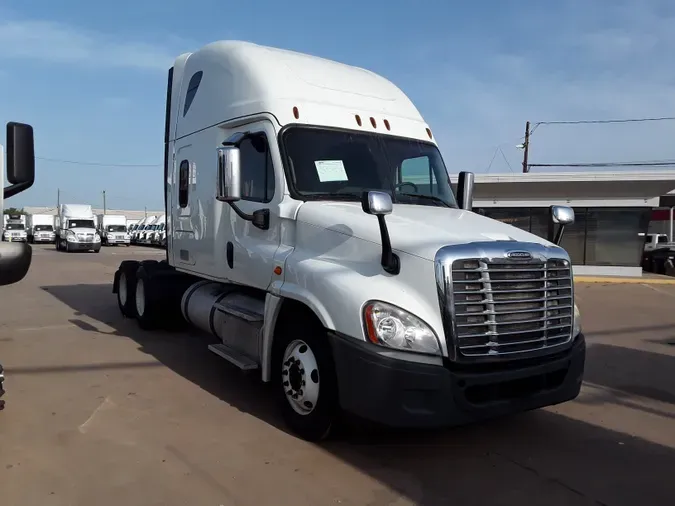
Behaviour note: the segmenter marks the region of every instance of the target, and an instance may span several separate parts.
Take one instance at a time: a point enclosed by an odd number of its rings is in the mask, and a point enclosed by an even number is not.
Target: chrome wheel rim
[[[294,340],[287,346],[283,356],[282,369],[282,383],[286,397],[290,405],[296,413],[305,416],[313,412],[318,401],[320,389],[320,377],[316,358],[310,347],[303,340]]]

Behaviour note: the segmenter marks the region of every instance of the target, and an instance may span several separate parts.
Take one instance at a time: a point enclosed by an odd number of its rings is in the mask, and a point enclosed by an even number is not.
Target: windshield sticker
[[[316,160],[315,164],[320,182],[349,181],[342,160]]]

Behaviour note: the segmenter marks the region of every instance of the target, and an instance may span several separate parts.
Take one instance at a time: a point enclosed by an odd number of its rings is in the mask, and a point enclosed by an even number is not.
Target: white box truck
[[[55,243],[55,232],[54,228],[55,220],[55,216],[50,214],[30,214],[27,219],[27,229],[29,243]]]
[[[101,239],[100,235],[96,229],[95,220],[91,205],[73,204],[60,204],[56,230],[56,249],[62,251],[70,252],[79,251],[93,251],[99,253],[101,246]]]
[[[9,242],[27,242],[28,240],[26,222],[26,215],[22,214],[6,214],[4,221],[4,229],[2,235],[2,240]]]
[[[107,246],[120,245],[118,244],[129,246],[130,244],[130,237],[127,228],[127,220],[124,215],[100,214],[97,217],[99,233],[101,237],[102,244]]]
[[[219,41],[178,57],[168,74],[165,138],[164,188],[167,230],[166,260],[123,261],[114,276],[113,289],[121,312],[147,330],[170,324],[173,315],[219,339],[209,349],[242,370],[259,372],[263,381],[273,383],[285,421],[298,436],[311,440],[326,438],[342,410],[385,425],[411,428],[449,426],[535,409],[574,399],[579,394],[585,364],[585,342],[576,305],[570,257],[559,245],[565,225],[574,222],[574,212],[569,207],[551,206],[548,240],[472,212],[473,173],[461,172],[455,192],[432,131],[408,97],[391,82],[369,71],[307,55],[236,41]]]
[[[13,122],[9,122],[6,129],[7,149],[7,169],[5,174],[5,149],[0,143],[0,180],[9,182],[9,186],[2,188],[0,195],[0,209],[4,209],[4,200],[9,198],[31,187],[34,183],[35,169],[33,130],[31,125]],[[25,242],[0,242],[0,286],[4,286],[18,282],[24,278],[30,267],[32,256],[32,248]],[[6,402],[1,398],[5,395],[4,384],[4,370],[0,363],[0,410],[4,409]],[[4,217],[0,224],[0,235],[4,233],[4,226],[6,221]]]

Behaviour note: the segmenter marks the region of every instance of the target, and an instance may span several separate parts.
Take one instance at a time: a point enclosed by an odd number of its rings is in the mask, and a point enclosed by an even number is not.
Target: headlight
[[[99,234],[97,232],[94,236],[94,241],[96,242],[100,242],[101,240],[101,238]]]
[[[581,326],[581,319],[580,312],[578,307],[575,302],[574,306],[574,310],[573,327],[572,337],[575,338],[580,334],[582,329]]]
[[[78,238],[77,237],[74,232],[69,230],[66,234],[66,240],[70,242],[79,242]]]
[[[439,340],[429,326],[417,317],[393,305],[378,301],[374,301],[367,304],[364,309],[364,315],[367,337],[373,343],[397,349],[439,355],[441,351]]]

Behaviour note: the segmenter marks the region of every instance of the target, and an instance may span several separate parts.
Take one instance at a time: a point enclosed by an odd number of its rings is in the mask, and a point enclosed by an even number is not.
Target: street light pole
[[[526,123],[524,142],[522,143],[523,152],[522,173],[529,173],[529,166],[528,162],[529,150],[530,128],[530,123],[528,120]]]

